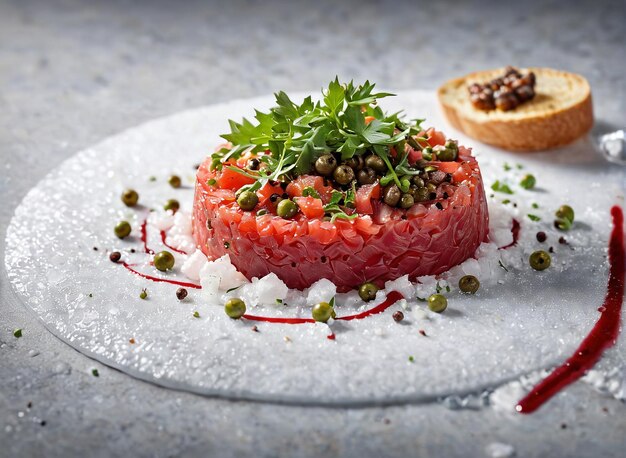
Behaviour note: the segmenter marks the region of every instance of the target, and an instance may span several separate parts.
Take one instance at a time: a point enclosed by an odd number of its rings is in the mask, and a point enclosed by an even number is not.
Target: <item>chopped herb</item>
[[[310,186],[306,186],[302,191],[302,196],[305,197],[309,197],[320,198],[320,196],[318,192],[312,187]]]
[[[414,356],[412,356],[412,355],[408,357],[408,361],[412,363],[415,361]]]
[[[22,337],[22,329],[20,328],[18,328],[13,331],[13,333],[14,337],[18,338]]]
[[[539,208],[539,204],[535,203],[531,203],[533,204],[531,205],[533,209],[537,209]]]
[[[380,92],[375,94],[373,85],[368,81],[357,87],[353,82],[342,84],[335,78],[323,92],[322,100],[314,103],[310,95],[298,105],[283,92],[275,94],[276,106],[267,113],[256,111],[253,122],[244,118],[241,123],[230,120],[230,132],[221,136],[232,144],[232,148],[223,148],[212,155],[211,169],[220,169],[229,161],[236,159],[249,152],[256,153],[269,151],[262,159],[266,167],[253,173],[237,168],[232,169],[256,180],[244,190],[257,190],[266,182],[284,177],[293,177],[308,173],[317,159],[323,155],[335,152],[340,153],[342,162],[371,151],[384,161],[393,180],[401,188],[400,178],[390,159],[390,151],[393,146],[404,144],[408,136],[416,136],[421,130],[422,120],[413,120],[409,123],[401,120],[399,113],[387,114],[377,105],[377,100],[394,94]]]
[[[143,288],[139,296],[141,300],[142,299],[146,299],[148,295],[147,290],[146,288]]]
[[[239,287],[234,287],[227,290],[226,293],[229,293],[236,290],[240,288],[242,286],[237,286]]]
[[[99,373],[98,369],[93,368],[91,372],[94,377],[99,377]]]
[[[449,285],[446,285],[446,291],[448,292],[452,291],[451,290]]]
[[[150,182],[153,182],[157,180],[158,179],[154,176],[150,176],[149,179]]]
[[[501,260],[498,261],[500,267],[506,271],[506,272],[510,272],[509,271],[505,265],[503,264]]]
[[[198,311],[194,311],[193,316],[193,317],[198,318],[200,318],[200,315]]]
[[[278,298],[276,300],[277,305],[278,304],[282,304],[283,302],[283,300]]]
[[[527,214],[528,218],[532,221],[536,222],[541,220],[542,219],[538,216],[533,214]]]
[[[491,187],[492,191],[499,192],[509,194],[514,194],[514,193],[508,185],[504,183],[502,183],[498,180],[496,180]]]
[[[93,298],[93,293],[89,293],[88,296],[89,298]]]
[[[210,178],[212,179],[207,180],[207,185],[212,186],[214,186],[216,184],[216,180],[214,178]]]
[[[504,170],[506,171],[510,171],[512,168],[506,161],[503,166]]]
[[[518,163],[519,164],[516,164],[517,169],[519,170],[523,169],[523,165]]]
[[[329,304],[332,307],[334,307],[335,303],[335,298],[334,296],[330,299]]]
[[[512,201],[509,199],[504,199],[502,202],[502,204],[506,204],[505,205],[510,203]]]

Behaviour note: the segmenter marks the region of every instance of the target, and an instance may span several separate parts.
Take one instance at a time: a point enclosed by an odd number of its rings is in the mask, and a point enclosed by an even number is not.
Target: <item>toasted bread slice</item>
[[[477,140],[509,150],[520,151],[538,151],[566,145],[586,134],[593,125],[592,103],[590,86],[586,79],[576,74],[545,68],[529,68],[520,70],[524,73],[531,71],[536,74],[535,97],[510,111],[491,110],[487,111],[476,109],[469,100],[468,85],[474,83],[484,83],[503,75],[504,70],[500,69],[478,72],[446,82],[438,91],[438,98],[444,113],[450,123],[456,128]]]

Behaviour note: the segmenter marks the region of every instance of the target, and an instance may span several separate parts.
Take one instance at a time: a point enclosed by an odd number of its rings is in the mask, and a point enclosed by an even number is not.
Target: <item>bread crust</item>
[[[490,119],[480,119],[481,116],[472,116],[472,110],[461,110],[459,104],[451,102],[445,95],[453,90],[466,89],[468,81],[488,79],[496,70],[477,72],[447,82],[438,89],[438,100],[445,116],[453,127],[482,142],[513,151],[541,151],[567,145],[589,132],[593,125],[593,114],[591,90],[588,83],[582,76],[550,69],[530,69],[536,73],[548,72],[552,75],[558,74],[564,78],[574,78],[581,86],[580,99],[575,104],[508,120],[506,115]]]

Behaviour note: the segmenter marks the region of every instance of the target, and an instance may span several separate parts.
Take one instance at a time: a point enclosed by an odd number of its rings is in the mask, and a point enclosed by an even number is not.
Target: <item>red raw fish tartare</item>
[[[471,257],[488,233],[488,212],[480,170],[470,151],[433,129],[423,130],[418,121],[411,125],[383,112],[374,101],[390,94],[372,94],[373,85],[341,85],[335,80],[324,94],[324,102],[315,104],[308,98],[299,106],[282,93],[277,94],[278,107],[267,113],[257,113],[258,124],[231,122],[232,133],[222,136],[229,141],[198,168],[193,213],[194,240],[210,260],[229,254],[232,263],[248,278],[261,277],[273,272],[291,288],[304,289],[320,279],[327,278],[337,285],[339,291],[347,291],[369,281],[381,287],[385,282],[408,274],[410,279],[441,273]]]

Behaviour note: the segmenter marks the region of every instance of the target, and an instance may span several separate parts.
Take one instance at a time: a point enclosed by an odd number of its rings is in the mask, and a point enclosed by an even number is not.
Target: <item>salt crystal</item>
[[[385,289],[389,292],[394,290],[402,294],[406,298],[412,298],[415,294],[416,289],[414,285],[409,281],[408,275],[405,275],[393,281],[387,281],[385,284]]]
[[[274,273],[271,273],[254,282],[253,286],[256,288],[257,300],[259,304],[275,304],[277,299],[284,300],[287,296],[288,292],[288,288],[282,280]]]
[[[200,279],[207,276],[214,276],[220,278],[219,289],[226,290],[238,287],[248,282],[245,276],[239,272],[237,270],[232,264],[230,260],[230,256],[227,254],[214,261],[207,262],[200,271]]]
[[[308,292],[306,300],[307,304],[312,305],[316,304],[320,302],[329,302],[336,294],[336,285],[328,279],[323,278],[314,283],[308,290]]]
[[[201,250],[197,250],[189,256],[184,262],[181,268],[181,272],[188,278],[194,281],[198,281],[200,278],[200,272],[207,263],[207,258]]]

